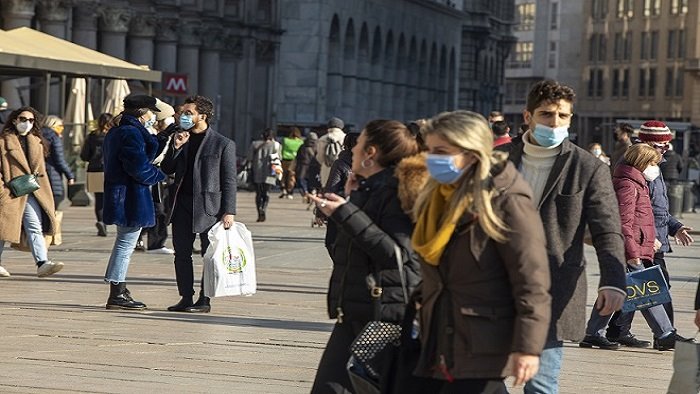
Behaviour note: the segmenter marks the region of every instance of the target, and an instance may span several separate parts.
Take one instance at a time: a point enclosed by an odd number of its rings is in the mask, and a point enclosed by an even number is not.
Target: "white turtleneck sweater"
[[[542,197],[546,183],[557,156],[561,153],[561,144],[553,147],[544,147],[534,144],[530,141],[532,132],[528,131],[523,136],[524,148],[520,170],[521,174],[530,185],[533,192],[535,206],[538,206]]]

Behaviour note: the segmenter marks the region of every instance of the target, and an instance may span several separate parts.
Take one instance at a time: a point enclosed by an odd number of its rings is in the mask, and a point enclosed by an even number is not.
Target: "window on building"
[[[533,42],[528,41],[517,42],[515,47],[514,60],[511,64],[511,67],[520,68],[524,68],[531,67],[531,64],[533,52]]]
[[[679,13],[680,4],[680,0],[671,0],[670,3],[670,12],[673,16],[674,15]]]
[[[617,32],[619,33],[615,33],[614,40],[613,60],[621,60],[623,56],[623,50],[624,46],[622,33]]]
[[[688,0],[681,0],[681,5],[680,10],[681,14],[687,14],[688,12]]]
[[[515,86],[516,82],[511,80],[510,80],[506,82],[505,89],[504,105],[509,105],[514,104],[515,94]]]
[[[589,39],[589,56],[588,58],[590,62],[594,62],[598,57],[597,52],[598,54],[598,41],[597,34],[592,34],[590,38]]]
[[[526,97],[528,93],[529,87],[529,83],[526,81],[518,81],[516,85],[515,96],[514,103],[518,105],[522,105],[526,104]]]
[[[684,59],[686,55],[685,31],[683,30],[678,30],[678,48],[677,57],[680,59]]]
[[[558,15],[559,11],[558,8],[558,4],[559,3],[555,2],[550,4],[550,30],[554,30],[558,29]]]
[[[595,79],[596,73],[594,69],[590,69],[589,72],[587,89],[587,93],[588,97],[595,97]]]
[[[651,16],[651,12],[652,0],[644,0],[643,5],[643,16],[647,17]]]
[[[535,21],[535,3],[533,2],[527,3],[519,4],[516,9],[516,20],[517,22],[516,29],[522,31],[528,31],[533,30]]]
[[[656,91],[657,71],[655,67],[651,67],[648,71],[648,89],[647,93],[648,97],[653,98],[655,97],[656,93]]]
[[[593,19],[598,20],[605,19],[607,15],[608,0],[592,0],[592,13]]]
[[[639,98],[640,97],[645,97],[646,95],[646,80],[647,82],[646,75],[646,70],[644,69],[639,69],[638,93]]]
[[[621,19],[626,17],[628,18],[632,18],[634,14],[634,0],[617,0],[617,11],[616,9],[617,18]]]
[[[641,32],[641,38],[640,59],[644,60],[648,59],[649,55],[649,32]]]
[[[628,68],[625,68],[622,73],[621,92],[621,97],[628,98],[629,96],[629,88],[630,72]]]
[[[643,5],[643,15],[646,17],[652,16],[656,16],[660,15],[661,9],[661,0],[644,0]]]
[[[557,42],[555,41],[550,41],[549,47],[548,62],[548,67],[551,68],[556,68],[557,60]]]
[[[678,97],[682,97],[684,93],[684,70],[681,68],[676,70],[675,91],[675,96]]]
[[[603,62],[607,60],[607,36],[604,34],[599,34],[598,37],[598,60]]]
[[[603,69],[598,69],[596,72],[596,96],[602,98],[603,96],[604,88]]]
[[[676,31],[674,30],[669,30],[668,32],[667,49],[667,59],[671,59],[675,58],[675,51],[677,46],[676,41]]]
[[[632,50],[633,36],[631,31],[629,31],[625,34],[624,45],[624,55],[623,60],[631,60],[632,54]]]
[[[664,95],[667,97],[672,97],[673,95],[675,82],[674,71],[673,67],[667,67],[666,71],[665,84]]]
[[[653,31],[652,33],[651,31],[649,58],[652,60],[656,60],[658,56],[659,33],[658,31],[657,31]]]
[[[619,97],[620,83],[620,70],[618,69],[613,69],[612,73],[611,84],[611,95],[614,99],[615,98]]]

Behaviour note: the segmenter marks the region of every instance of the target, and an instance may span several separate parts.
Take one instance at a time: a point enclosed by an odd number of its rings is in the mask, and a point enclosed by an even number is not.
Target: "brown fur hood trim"
[[[395,170],[395,175],[398,180],[398,196],[403,210],[413,218],[412,211],[418,195],[424,187],[429,179],[429,174],[427,169],[426,160],[427,155],[422,153],[405,158],[400,161]]]

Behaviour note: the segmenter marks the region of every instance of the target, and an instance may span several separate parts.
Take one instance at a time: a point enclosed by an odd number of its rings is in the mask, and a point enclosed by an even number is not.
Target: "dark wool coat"
[[[165,175],[152,163],[158,149],[158,143],[155,136],[151,135],[135,117],[128,115],[123,115],[119,126],[111,129],[105,137],[103,146],[104,172],[105,183],[104,188],[104,223],[130,227],[151,227],[155,225],[155,218],[154,207],[150,187],[165,179]]]
[[[625,253],[626,260],[637,258],[653,261],[654,253],[655,227],[648,187],[646,180],[639,170],[627,164],[620,164],[615,169],[613,177],[613,184],[616,194],[621,217],[622,232],[624,237]]]
[[[27,135],[27,147],[29,154],[29,162],[23,150],[17,135],[11,132],[0,134],[0,241],[8,241],[12,243],[19,243],[22,225],[22,219],[28,196],[14,197],[6,183],[18,176],[29,174],[40,174],[38,179],[40,188],[33,193],[42,210],[42,225],[44,233],[52,235],[56,227],[53,195],[48,176],[46,172],[44,150],[40,137],[31,133]]]
[[[585,229],[588,225],[597,256],[600,272],[599,287],[614,287],[625,293],[626,285],[624,251],[619,212],[608,165],[566,139],[562,144],[562,151],[557,157],[547,179],[542,197],[538,207],[546,235],[551,277],[552,314],[549,339],[579,341],[583,338],[586,320],[587,289],[583,249]],[[514,140],[509,159],[519,168],[522,160],[524,144],[521,137]]]
[[[508,240],[501,244],[490,238],[478,224],[472,214],[467,214],[459,224],[437,266],[422,264],[420,323],[422,351],[416,371],[419,376],[446,379],[441,370],[442,363],[456,379],[491,378],[502,377],[512,373],[507,363],[510,353],[517,352],[536,355],[541,353],[545,344],[549,327],[551,307],[549,266],[547,262],[544,229],[533,202],[530,187],[509,162],[506,167],[493,177],[493,185],[499,192],[492,200],[494,211],[509,227]]]
[[[237,171],[236,166],[236,147],[234,141],[222,135],[211,128],[207,130],[195,157],[193,172],[193,233],[203,233],[221,219],[224,214],[236,214]],[[172,207],[175,207],[179,192],[187,167],[189,152],[189,143],[185,143],[180,149],[175,150],[172,141],[161,164],[161,169],[167,174],[175,174],[175,189]],[[168,216],[172,219],[172,213]]]
[[[676,152],[672,150],[668,150],[664,155],[664,159],[659,165],[661,172],[663,176],[666,181],[675,181],[679,179],[683,170],[683,166],[682,157]]]
[[[667,189],[663,174],[662,174],[653,181],[648,183],[656,231],[656,238],[660,241],[662,245],[659,251],[663,253],[672,252],[672,249],[668,237],[673,236],[684,226],[681,222],[670,214],[669,209],[669,202],[667,194]]]
[[[55,131],[45,126],[42,130],[43,138],[48,142],[50,149],[49,156],[46,157],[46,167],[52,190],[54,195],[58,196],[64,194],[63,175],[68,179],[75,179],[75,177],[65,160],[64,156],[62,139]]]
[[[342,309],[344,321],[357,322],[361,325],[374,319],[374,303],[367,285],[367,277],[372,273],[379,276],[382,288],[380,315],[381,320],[398,323],[402,319],[405,308],[394,245],[399,246],[406,276],[409,295],[419,282],[419,266],[418,257],[412,250],[410,241],[413,225],[410,218],[401,208],[397,193],[398,180],[393,176],[393,168],[388,168],[360,182],[359,189],[351,193],[349,202],[340,206],[329,218],[337,224],[338,233],[330,251],[333,262],[333,267],[327,299],[329,318],[338,318],[338,308]]]
[[[102,148],[106,134],[99,132],[91,132],[87,137],[81,150],[80,156],[81,160],[88,162],[87,172],[100,172],[104,171]]]

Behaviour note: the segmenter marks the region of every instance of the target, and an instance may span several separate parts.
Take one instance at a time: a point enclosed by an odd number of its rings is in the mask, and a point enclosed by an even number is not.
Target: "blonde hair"
[[[627,149],[624,155],[624,159],[625,163],[643,172],[649,165],[657,164],[661,161],[662,155],[649,145],[640,143],[641,144],[634,144]]]
[[[493,153],[493,135],[485,118],[478,114],[470,111],[460,110],[451,112],[443,112],[428,120],[421,129],[424,138],[431,134],[439,136],[452,145],[476,155],[478,159],[461,178],[447,210],[443,215],[441,223],[447,222],[456,223],[460,218],[460,212],[471,213],[476,213],[481,227],[487,235],[498,242],[505,242],[507,238],[505,232],[509,229],[493,210],[492,199],[498,192],[491,185],[490,171],[494,165],[502,165],[505,161],[505,155]],[[431,178],[417,198],[413,213],[416,218],[425,210],[433,194],[440,185],[437,181]]]
[[[59,117],[55,115],[48,115],[44,120],[44,126],[53,129],[58,125],[63,123],[63,122],[60,117]]]

